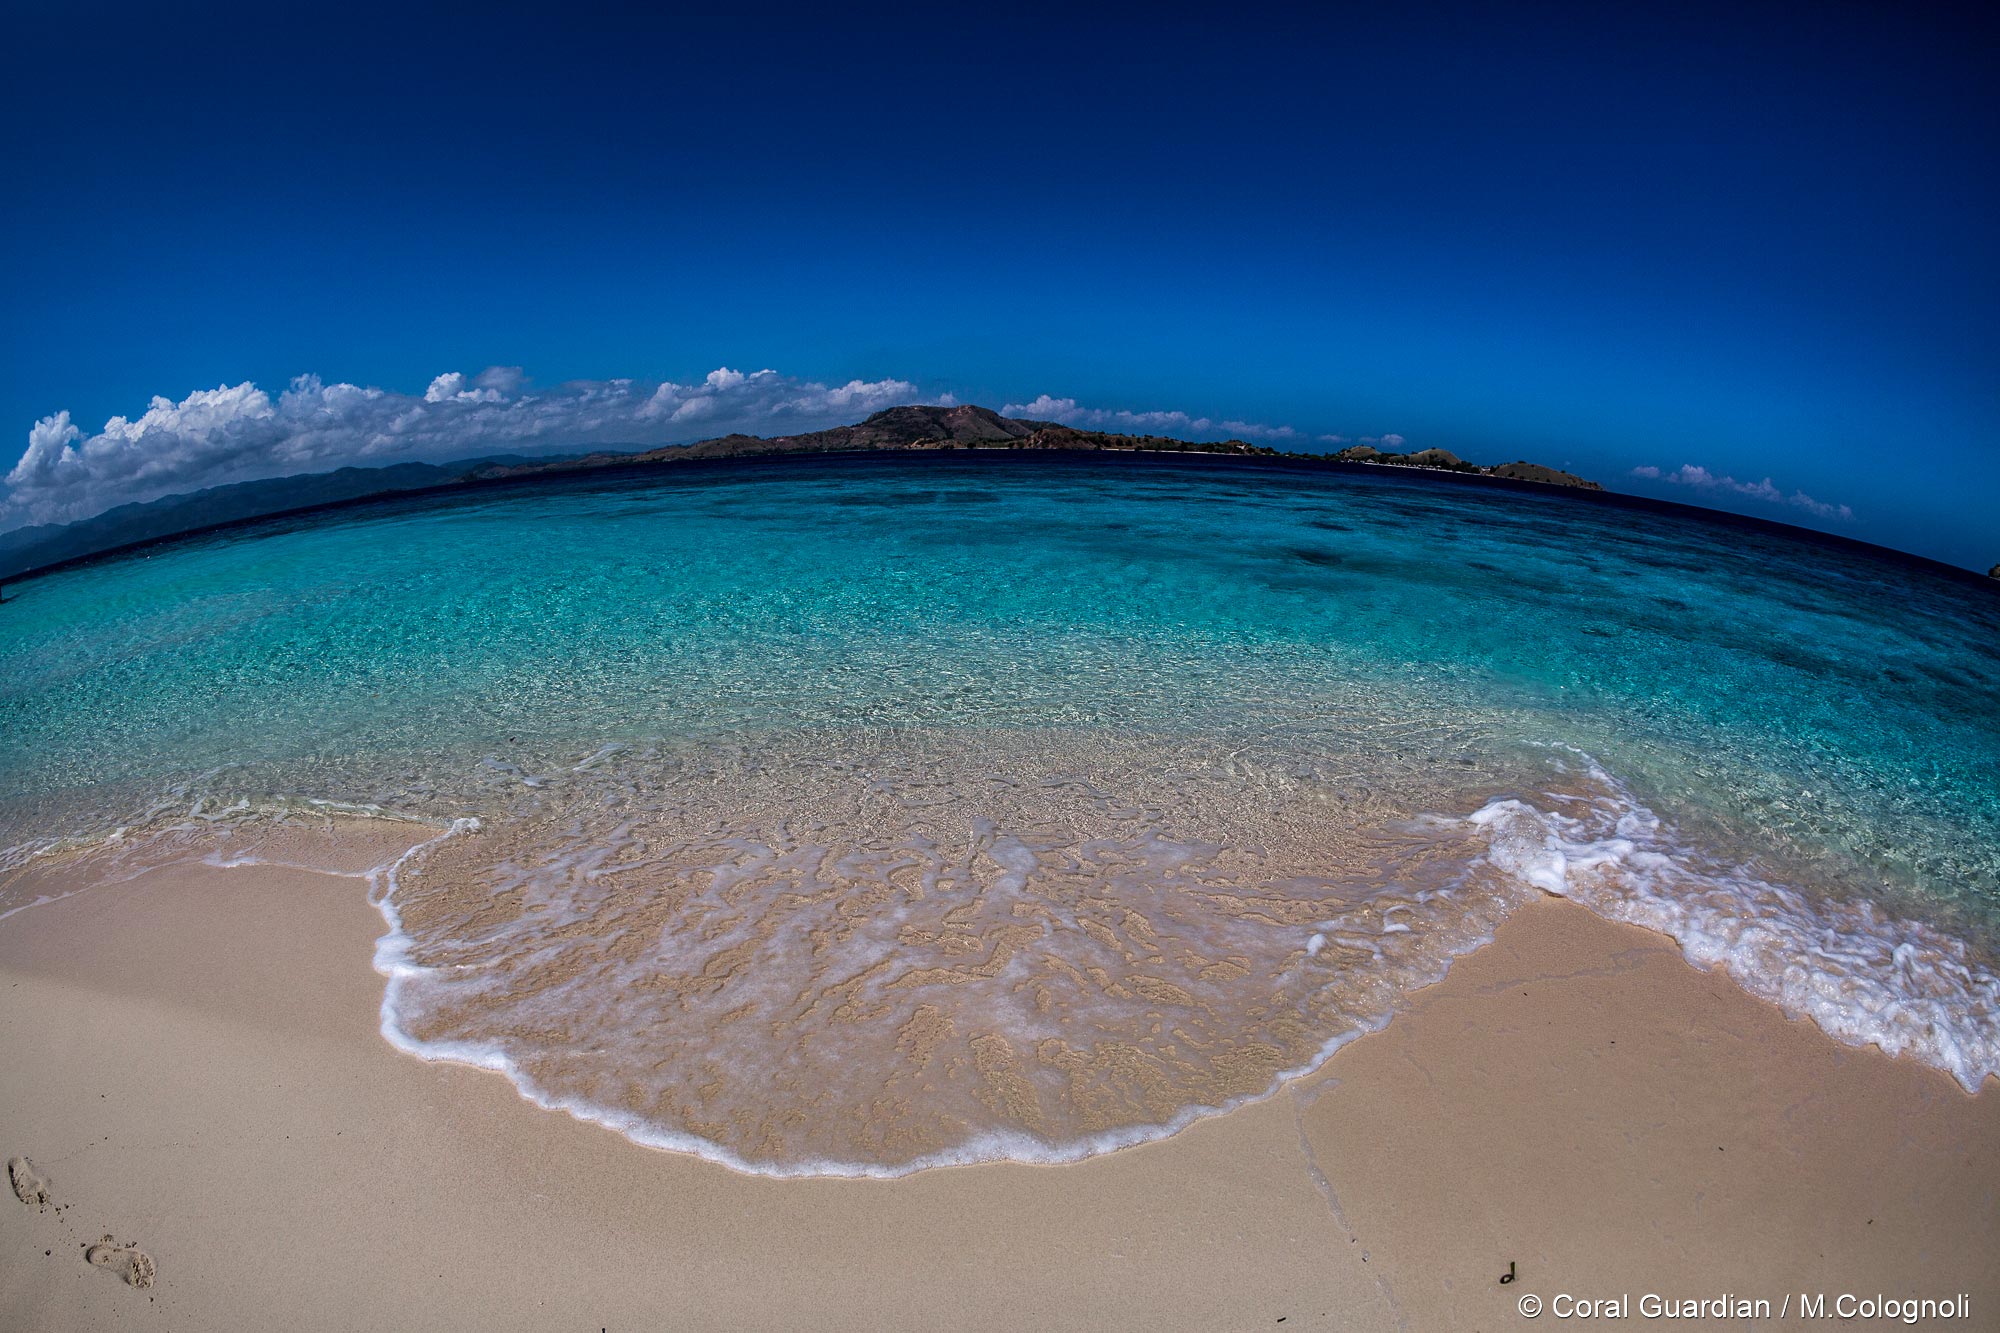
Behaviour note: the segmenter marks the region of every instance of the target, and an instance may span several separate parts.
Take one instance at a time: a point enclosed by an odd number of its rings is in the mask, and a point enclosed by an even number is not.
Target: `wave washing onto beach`
[[[1974,1091],[2000,1070],[2000,971],[1967,942],[1869,903],[1788,886],[1690,846],[1599,765],[1562,759],[1507,783],[1489,768],[1358,777],[1350,766],[1210,745],[993,733],[947,739],[824,735],[758,747],[605,748],[545,773],[490,759],[476,780],[507,799],[446,825],[405,823],[416,846],[378,864],[351,861],[390,927],[377,946],[384,1037],[410,1054],[499,1070],[529,1099],[657,1146],[768,1175],[894,1176],[937,1165],[999,1160],[1061,1163],[1148,1141],[1269,1094],[1392,1016],[1531,895],[1545,891],[1674,937],[1695,966],[1723,968],[1748,990],[1843,1041],[1929,1062]],[[399,817],[372,804],[193,799],[183,792],[101,837],[12,849],[0,871],[0,913],[174,862],[329,866],[328,853],[363,820]]]
[[[1867,899],[1839,899],[1772,882],[1742,867],[1722,864],[1688,843],[1601,767],[1586,761],[1586,782],[1577,793],[1543,792],[1546,809],[1520,798],[1494,801],[1470,817],[1489,837],[1488,859],[1518,881],[1583,904],[1601,915],[1673,936],[1694,966],[1723,969],[1747,990],[1849,1045],[1877,1045],[1892,1055],[1908,1055],[1950,1073],[1971,1093],[2000,1071],[2000,974],[1965,942],[1919,921],[1893,915]]]
[[[613,1128],[635,1140],[770,1175],[897,1175],[936,1165],[995,1160],[1063,1162],[1154,1139],[1265,1095],[1391,1019],[1406,997],[1486,941],[1510,908],[1543,890],[1674,936],[1697,966],[1722,965],[1748,989],[1852,1044],[1874,1043],[1948,1070],[1972,1091],[2000,1067],[2000,978],[1961,941],[1861,903],[1824,899],[1706,861],[1596,765],[1561,775],[1567,789],[1491,797],[1467,815],[1386,816],[1384,803],[1329,804],[1285,767],[1160,765],[1157,757],[1012,752],[1004,777],[987,746],[962,755],[834,760],[806,754],[659,774],[656,758],[587,774],[520,775],[554,797],[519,822],[461,827],[378,874],[385,1036],[410,1053],[500,1070],[531,1100]]]
[[[1341,803],[1290,768],[1233,755],[990,735],[913,748],[834,737],[788,751],[618,756],[581,772],[532,775],[531,814],[446,837],[382,877],[384,1033],[408,1051],[503,1070],[534,1100],[610,1126],[643,1143],[701,1153],[739,1169],[779,1175],[897,1175],[929,1166],[986,1160],[1067,1161],[1154,1138],[1270,1091],[1387,1018],[1399,996],[1441,976],[1450,958],[1483,943],[1520,890],[1456,877],[1448,838],[1380,818],[1381,795]]]
[[[320,799],[252,798],[240,795],[223,798],[201,791],[201,778],[173,788],[125,816],[85,819],[81,830],[62,835],[40,836],[0,848],[0,920],[92,889],[125,882],[170,865],[202,864],[217,868],[268,865],[363,876],[388,866],[366,863],[367,851],[347,844],[357,820],[429,829],[434,823],[421,816],[399,814],[376,805]]]

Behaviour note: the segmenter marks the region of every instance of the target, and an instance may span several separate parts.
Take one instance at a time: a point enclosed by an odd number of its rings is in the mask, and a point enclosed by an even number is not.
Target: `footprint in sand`
[[[14,1193],[22,1203],[35,1206],[38,1211],[45,1211],[51,1202],[48,1180],[41,1175],[29,1160],[21,1156],[10,1158],[7,1164],[8,1177]]]
[[[106,1234],[101,1241],[87,1250],[85,1257],[90,1264],[110,1271],[135,1288],[148,1288],[154,1280],[155,1266],[151,1257],[134,1244],[118,1245],[112,1236]]]

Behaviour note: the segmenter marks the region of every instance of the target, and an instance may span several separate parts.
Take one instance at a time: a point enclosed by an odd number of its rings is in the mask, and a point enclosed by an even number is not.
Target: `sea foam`
[[[403,1051],[504,1072],[530,1100],[615,1129],[641,1143],[687,1151],[761,1175],[895,1176],[932,1166],[998,1160],[1065,1162],[1157,1138],[1270,1093],[1389,1019],[1399,1001],[1485,941],[1510,906],[1529,893],[1471,855],[1471,829],[1380,825],[1313,802],[1294,777],[1233,754],[1204,770],[1123,744],[1057,753],[995,734],[952,752],[772,754],[702,772],[644,755],[522,776],[529,814],[451,830],[378,873],[374,895],[390,927],[376,955],[386,986],[382,1032]]]
[[[1453,814],[1384,821],[1332,816],[1284,773],[1234,758],[1206,771],[1127,753],[1115,773],[1050,770],[1051,755],[1012,754],[1007,782],[984,747],[920,770],[907,756],[784,764],[767,755],[727,772],[658,771],[657,756],[605,748],[558,780],[517,769],[523,818],[454,820],[378,866],[357,870],[386,924],[374,958],[385,979],[380,1032],[400,1051],[501,1072],[526,1099],[656,1146],[765,1176],[888,1176],[976,1161],[1069,1162],[1171,1135],[1200,1119],[1267,1097],[1392,1016],[1536,892],[1673,936],[1696,967],[1720,967],[1748,991],[1854,1045],[1874,1045],[1946,1070],[1971,1092],[2000,1070],[2000,975],[1971,944],[1859,897],[1795,887],[1697,847],[1594,761]],[[397,817],[376,806],[208,798],[164,803],[95,837],[14,849],[9,912],[51,900],[31,891],[39,864],[66,893],[173,863],[329,869],[318,845],[353,820]]]
[[[389,923],[376,963],[387,978],[382,1031],[400,1050],[503,1072],[528,1099],[656,1145],[765,1175],[895,1176],[933,1166],[997,1160],[1064,1162],[1167,1136],[1197,1120],[1267,1096],[1391,1017],[1530,896],[1543,891],[1675,937],[1696,966],[1722,966],[1747,989],[1843,1040],[1925,1060],[1975,1090],[1994,1068],[2000,981],[1965,942],[1867,903],[1789,887],[1705,856],[1595,763],[1560,774],[1559,788],[1493,797],[1467,814],[1369,822],[1318,807],[1300,785],[1236,759],[1205,770],[1128,755],[1098,771],[976,747],[954,756],[753,761],[727,774],[647,771],[651,756],[606,756],[524,784],[537,813],[518,822],[462,823],[377,873],[375,897]]]
[[[1533,887],[1577,901],[1605,917],[1670,934],[1696,967],[1721,967],[1745,989],[1850,1045],[1876,1045],[1894,1055],[1907,1055],[1949,1072],[1970,1092],[2000,1073],[2000,976],[1965,943],[1925,923],[1886,912],[1868,899],[1840,899],[1773,882],[1743,867],[1718,864],[1635,798],[1624,785],[1593,762],[1584,794],[1545,793],[1541,807],[1519,798],[1496,799],[1470,817],[1487,836],[1492,864]]]

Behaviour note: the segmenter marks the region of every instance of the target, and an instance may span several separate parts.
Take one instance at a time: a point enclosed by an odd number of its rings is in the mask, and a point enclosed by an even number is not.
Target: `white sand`
[[[1516,1328],[1521,1293],[1721,1295],[1970,1293],[1973,1328],[2000,1326],[2000,1093],[1968,1097],[1942,1073],[1836,1044],[1683,962],[1667,941],[1552,900],[1526,909],[1383,1032],[1350,1045],[1312,1080],[1166,1141],[1066,1167],[956,1167],[893,1181],[771,1181],[650,1149],[523,1102],[499,1075],[400,1056],[376,1032],[381,980],[368,965],[381,924],[357,879],[295,870],[181,867],[37,907],[0,924],[0,1157],[24,1153],[51,1182],[48,1213],[0,1196],[0,1328],[327,1329],[834,1327],[1147,1328]],[[135,1289],[82,1257],[104,1235],[138,1243],[158,1264],[155,1284]],[[366,865],[375,845],[358,833],[314,863]]]

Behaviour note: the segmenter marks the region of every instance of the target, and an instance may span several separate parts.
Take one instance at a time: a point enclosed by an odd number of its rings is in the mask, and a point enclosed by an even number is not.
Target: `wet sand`
[[[1641,1324],[1641,1296],[1783,1298],[1800,1294],[1968,1295],[1971,1328],[2000,1326],[2000,1089],[1969,1098],[1943,1073],[1835,1042],[1684,962],[1669,940],[1553,899],[1532,903],[1393,1022],[1277,1096],[1159,1142],[1073,1165],[949,1167],[893,1181],[761,1179],[651,1149],[523,1102],[500,1075],[400,1056],[377,1035],[381,980],[369,965],[381,921],[353,876],[261,867],[176,867],[30,909],[0,924],[0,1156],[24,1155],[49,1185],[49,1210],[0,1196],[0,1327],[25,1329],[930,1327],[1515,1329],[1522,1295],[1629,1296],[1630,1319],[1536,1323]],[[379,829],[299,851],[302,862],[358,870],[402,830]],[[124,1282],[130,1263],[85,1262],[104,1237],[137,1244],[157,1268],[150,1287]]]

